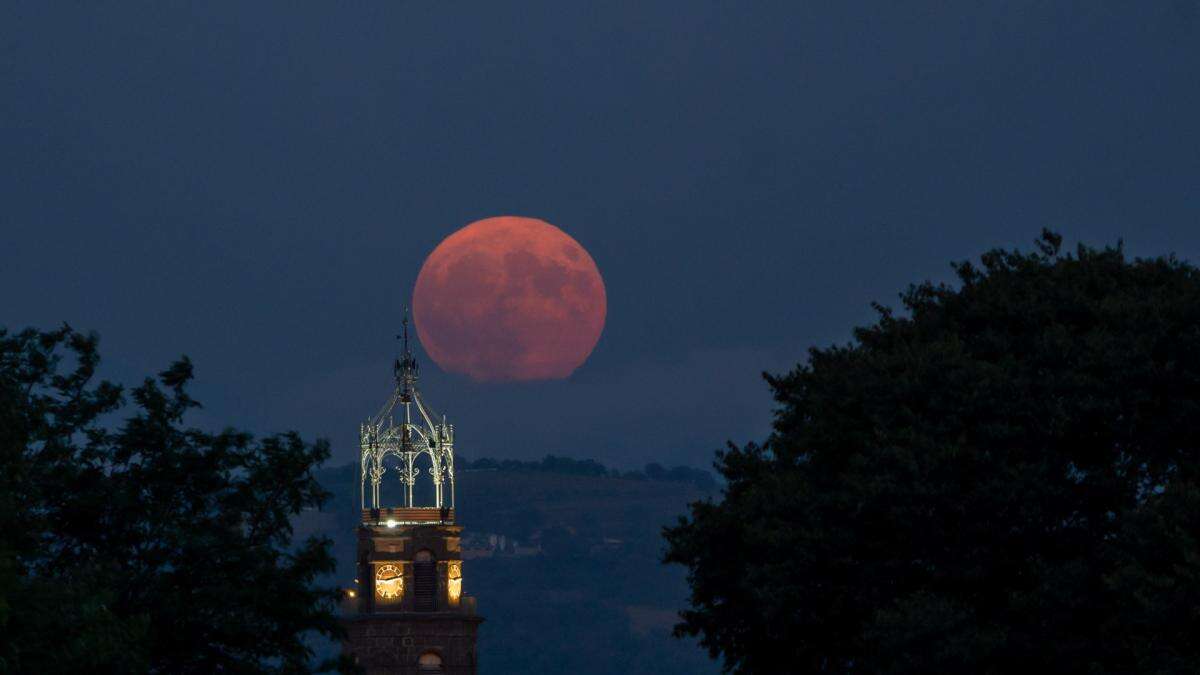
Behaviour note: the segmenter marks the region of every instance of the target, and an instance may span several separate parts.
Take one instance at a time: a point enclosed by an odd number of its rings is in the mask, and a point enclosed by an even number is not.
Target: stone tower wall
[[[432,651],[440,656],[443,662],[443,673],[450,675],[473,675],[477,674],[476,633],[481,619],[450,614],[431,613],[425,614],[407,613],[403,616],[361,616],[347,621],[348,649],[368,675],[430,675],[418,668],[418,660],[422,654]]]
[[[475,599],[461,595],[463,575],[460,542],[461,526],[440,522],[389,526],[365,524],[358,529],[358,584],[353,612],[343,619],[348,634],[345,648],[369,675],[427,675],[432,672],[460,675],[477,675],[476,637],[481,618],[474,614]],[[415,567],[423,556],[436,564],[433,611],[425,611],[415,602],[417,577]],[[402,591],[398,597],[383,597],[387,592],[382,580],[376,589],[377,575],[395,575],[398,569]],[[422,654],[435,653],[442,663],[441,671],[421,670],[418,664]]]

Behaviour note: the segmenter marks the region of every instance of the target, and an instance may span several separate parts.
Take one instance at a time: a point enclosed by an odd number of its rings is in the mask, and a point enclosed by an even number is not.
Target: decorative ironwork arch
[[[427,472],[434,487],[434,508],[454,508],[454,490],[453,425],[448,424],[444,416],[439,420],[417,390],[417,363],[410,350],[408,338],[408,319],[406,314],[403,323],[403,356],[393,364],[396,386],[391,396],[378,413],[360,426],[360,508],[380,509],[380,486],[385,473],[384,458],[395,456],[401,464],[395,468],[405,493],[404,507],[413,507],[413,489],[420,472],[415,462],[422,455],[428,455],[431,464]]]

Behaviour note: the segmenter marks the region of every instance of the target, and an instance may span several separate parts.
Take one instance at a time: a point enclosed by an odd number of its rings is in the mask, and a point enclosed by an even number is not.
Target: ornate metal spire
[[[434,486],[435,502],[430,508],[454,508],[453,425],[448,424],[444,416],[440,419],[424,402],[416,386],[418,367],[408,339],[408,317],[406,309],[402,323],[403,331],[397,338],[402,341],[402,355],[394,361],[395,390],[378,414],[360,426],[360,495],[363,508],[381,509],[380,486],[387,469],[383,464],[388,457],[395,457],[396,470],[405,495],[403,507],[413,508],[413,487],[421,470],[415,465],[420,455],[427,454],[430,459],[429,475]],[[396,418],[403,407],[402,421]],[[415,406],[417,415],[412,414]]]
[[[401,335],[397,335],[397,339],[402,341],[403,349],[402,356],[396,359],[394,366],[394,374],[398,390],[401,396],[401,401],[406,403],[411,402],[418,374],[418,364],[410,349],[408,329],[408,309],[406,308],[402,322],[403,330]]]

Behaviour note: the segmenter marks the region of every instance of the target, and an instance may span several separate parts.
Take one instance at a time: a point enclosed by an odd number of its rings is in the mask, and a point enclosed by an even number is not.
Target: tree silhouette
[[[96,338],[65,328],[50,332],[0,332],[0,672],[302,672],[313,669],[305,634],[341,635],[334,611],[340,592],[317,585],[317,577],[335,569],[327,539],[292,542],[290,518],[304,509],[320,507],[326,497],[311,471],[330,454],[326,443],[308,444],[292,433],[258,439],[231,429],[214,434],[183,426],[186,411],[199,406],[185,391],[193,370],[186,358],[131,391],[132,410],[120,386],[93,380],[99,359]]]
[[[852,344],[810,350],[810,360],[784,376],[767,377],[777,402],[774,431],[765,442],[718,453],[717,467],[728,482],[720,501],[693,503],[689,516],[667,530],[667,561],[688,566],[692,602],[676,632],[696,636],[732,672],[827,673],[1200,672],[1200,438],[1200,272],[1173,257],[1130,261],[1119,247],[1061,253],[1061,238],[1046,231],[1032,254],[998,250],[983,255],[981,265],[957,264],[957,286],[920,284],[903,294],[904,316],[880,306],[877,323],[857,330]]]

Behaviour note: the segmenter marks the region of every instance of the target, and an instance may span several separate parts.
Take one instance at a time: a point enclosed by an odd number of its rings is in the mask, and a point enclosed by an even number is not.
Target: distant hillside
[[[642,472],[614,473],[593,462],[569,462],[556,471],[553,465],[563,458],[547,458],[555,461],[489,466],[490,459],[466,464],[457,471],[457,519],[466,529],[465,591],[478,598],[480,612],[487,620],[480,633],[481,672],[493,675],[536,672],[702,674],[720,671],[695,644],[669,637],[677,610],[683,607],[687,591],[682,569],[660,564],[661,529],[685,512],[687,503],[714,495],[715,486],[705,472],[685,469],[665,470],[653,481]],[[358,463],[321,470],[319,480],[336,495],[325,513],[307,515],[298,525],[297,534],[322,533],[333,538],[342,576],[348,582],[353,575],[354,532],[359,516]],[[600,468],[581,472],[583,464]]]

